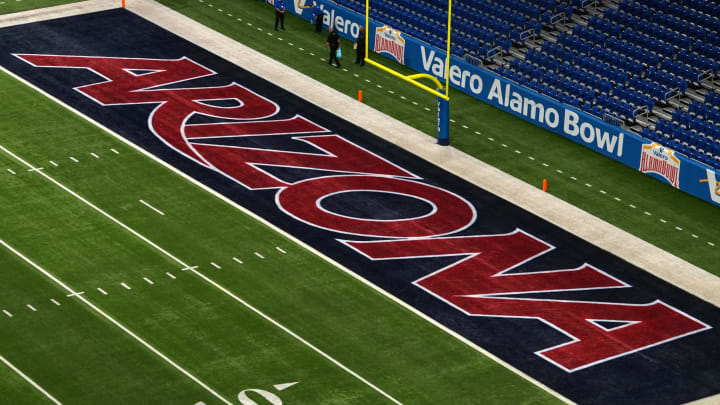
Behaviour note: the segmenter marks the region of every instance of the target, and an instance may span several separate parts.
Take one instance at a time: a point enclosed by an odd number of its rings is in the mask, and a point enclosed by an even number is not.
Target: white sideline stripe
[[[287,254],[287,252],[281,248],[280,247],[276,247],[277,250],[283,254]]]
[[[258,252],[254,252],[254,254],[258,257],[262,259],[265,259],[265,257],[261,254]]]
[[[125,289],[129,290],[133,289],[131,287],[124,282],[121,282],[121,284]]]
[[[364,378],[295,333],[217,283],[197,270],[197,266],[191,267],[161,247],[68,188],[42,171],[38,173],[54,184],[135,236],[182,266],[184,270],[190,271],[205,281],[277,327],[314,351],[391,401],[396,404],[401,405],[403,404]],[[183,369],[156,349],[135,335],[122,325],[105,314],[82,296],[78,296],[82,301],[106,317],[118,326],[175,367],[225,403],[229,405],[233,405],[195,377]],[[28,167],[33,167],[21,158],[10,151],[1,144],[0,149]],[[40,268],[13,249],[0,239],[0,243],[23,258],[39,270]],[[57,280],[43,269],[42,271],[54,280]],[[63,287],[72,292],[70,288],[58,281]],[[167,163],[158,160],[168,167]],[[264,218],[263,223],[269,224]],[[259,253],[255,252],[257,256],[262,257]],[[256,215],[251,215],[256,218],[261,218]],[[280,230],[274,226],[272,229]],[[0,66],[3,71],[8,71]],[[359,275],[354,276],[359,279]],[[398,302],[402,302],[395,298]]]
[[[108,295],[108,293],[104,290],[101,288],[97,288],[98,291],[104,295]]]
[[[82,295],[77,295],[79,300],[137,341],[185,375],[227,405],[233,405],[233,403],[227,400],[193,375],[191,374],[161,352],[141,338],[122,324],[96,306]],[[0,244],[22,259],[51,280],[73,295],[77,294],[73,290],[63,282],[28,258],[1,239]],[[4,147],[0,146],[3,149],[7,151]]]
[[[222,269],[220,268],[222,267],[217,264],[213,262],[211,262],[211,265],[217,269]]]
[[[154,282],[146,277],[143,277],[143,280],[147,282],[148,284],[153,285],[154,285]]]
[[[140,203],[151,209],[157,213],[163,216],[165,215],[164,213],[148,203],[143,200],[139,200]]]
[[[9,368],[20,376],[26,381],[43,394],[51,401],[55,404],[62,405],[62,403],[60,402],[44,389],[36,383],[6,359],[0,355],[0,360]]]
[[[52,302],[57,306],[61,306],[61,304],[57,301],[54,299],[50,299],[51,303]]]
[[[233,257],[233,260],[240,264],[243,264],[242,260],[238,259],[237,257]]]
[[[174,280],[177,279],[175,278],[177,277],[172,274],[168,272],[164,273],[169,277]]]
[[[337,261],[329,257],[313,247],[264,218],[231,200],[213,189],[157,157],[64,102],[2,66],[0,66],[0,70],[70,111],[87,121],[124,144],[138,152],[154,162],[164,167],[189,183],[210,194],[232,207],[263,224],[298,245],[334,266],[341,271],[382,295],[401,307],[407,310],[471,348],[477,351],[547,392],[566,403],[572,403],[571,401],[548,386],[482,347],[437,321],[421,311],[365,279]],[[195,268],[184,268],[183,271],[191,270]],[[164,24],[155,22],[157,24],[164,27]],[[310,56],[316,56],[311,51]],[[147,17],[150,21],[155,21],[151,18]]]
[[[7,316],[11,318],[14,316],[8,311],[6,310],[3,310],[3,313]]]
[[[33,306],[29,304],[26,305],[31,311],[36,312],[37,312],[37,309]]]

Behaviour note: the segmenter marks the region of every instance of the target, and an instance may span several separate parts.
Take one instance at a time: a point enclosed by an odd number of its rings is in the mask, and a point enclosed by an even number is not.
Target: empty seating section
[[[653,130],[650,116],[659,107],[668,107],[674,98],[685,95],[689,88],[700,89],[701,83],[718,76],[720,66],[720,4],[706,0],[622,0],[617,6],[603,7],[603,13],[585,13],[585,8],[596,4],[596,0],[455,0],[453,4],[453,29],[450,52],[461,57],[473,56],[493,63],[500,52],[507,62],[494,69],[499,74],[529,88],[618,125],[637,122],[640,116],[646,116],[640,135],[671,147],[697,160],[720,168],[720,93],[709,92],[703,102],[693,101],[687,109],[681,107],[674,112],[671,120],[658,120]],[[371,17],[441,49],[446,47],[447,0],[371,0]],[[544,29],[554,30],[559,22],[566,22],[580,10],[586,24],[559,25],[566,32],[559,32],[555,42],[546,39],[538,49],[536,40]],[[339,4],[364,14],[365,0],[336,0]],[[523,59],[507,57],[511,46],[520,49],[528,47]]]
[[[620,118],[633,122],[638,116],[653,113],[657,104],[667,107],[672,99],[685,94],[690,86],[698,90],[704,80],[717,77],[720,67],[720,30],[719,7],[715,4],[698,0],[681,0],[672,3],[666,0],[623,0],[616,9],[609,7],[602,14],[586,18],[586,24],[578,24],[568,31],[559,34],[555,42],[545,41],[539,50],[528,49],[523,60],[511,60],[509,65],[497,68],[496,72],[542,93],[605,119]],[[659,120],[655,130],[649,128],[642,129],[641,135],[674,148],[697,160],[720,168],[720,126],[720,97],[710,92],[704,103],[694,102],[689,105],[687,113],[682,108],[675,111],[672,121]]]
[[[528,36],[540,34],[544,25],[552,25],[565,18],[569,18],[573,11],[572,1],[581,6],[586,0],[515,0],[511,1],[495,0],[455,0],[453,4],[453,30],[451,44],[451,53],[460,57],[471,55],[481,59],[489,59],[501,51],[507,52],[514,43],[522,45]],[[377,21],[387,24],[409,35],[442,49],[446,47],[447,19],[447,0],[371,0],[370,17]],[[361,0],[336,0],[339,4],[361,13],[365,13],[365,2]]]

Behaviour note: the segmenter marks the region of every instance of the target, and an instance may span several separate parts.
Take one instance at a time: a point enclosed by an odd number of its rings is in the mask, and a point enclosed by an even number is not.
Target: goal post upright
[[[437,143],[441,145],[449,145],[449,79],[451,42],[452,0],[448,0],[447,40],[445,65],[444,68],[444,85],[435,77],[429,74],[421,73],[405,75],[369,58],[369,38],[370,32],[369,20],[370,0],[365,0],[366,4],[365,17],[365,40],[363,45],[365,50],[365,62],[417,87],[437,97],[437,105],[438,109],[437,120]],[[420,82],[419,79],[426,79],[431,81],[435,85],[434,89]]]

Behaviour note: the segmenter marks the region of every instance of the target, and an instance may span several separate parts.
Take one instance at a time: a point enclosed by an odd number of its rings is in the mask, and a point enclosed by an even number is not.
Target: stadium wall
[[[626,132],[591,115],[559,102],[497,75],[492,71],[474,66],[455,56],[451,56],[450,81],[452,86],[474,97],[541,127],[549,130],[614,159],[683,191],[720,207],[720,174],[708,167],[658,144],[654,144],[634,133]],[[371,20],[368,35],[369,49],[419,72],[431,74],[444,81],[445,52],[425,43]],[[324,12],[324,27],[333,25],[341,36],[356,41],[360,27],[364,26],[364,16],[327,0],[316,0]],[[313,21],[312,10],[300,8],[308,0],[300,0],[287,9],[306,20]]]

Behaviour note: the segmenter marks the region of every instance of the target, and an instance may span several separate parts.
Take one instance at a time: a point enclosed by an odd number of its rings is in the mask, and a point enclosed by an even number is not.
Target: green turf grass
[[[82,1],[83,0],[0,0],[0,15],[41,8]],[[107,0],[110,1],[117,1],[115,0]],[[117,0],[119,5],[120,0]]]
[[[451,141],[452,145],[534,186],[540,187],[544,177],[549,181],[549,192],[590,213],[710,272],[720,276],[720,211],[717,207],[675,189],[551,132],[542,129],[457,91],[451,91]],[[363,102],[435,137],[436,98],[377,69],[355,65],[351,42],[342,40],[344,71],[328,67],[320,58],[327,60],[327,51],[322,48],[327,33],[315,34],[311,24],[288,13],[286,17],[286,31],[277,33],[273,30],[274,16],[272,7],[262,0],[158,0],[164,4],[222,33],[352,97],[357,97],[357,90],[363,90]],[[384,58],[376,57],[396,69],[410,73],[407,69]]]
[[[0,114],[0,144],[65,185],[181,259],[292,330],[402,402],[407,404],[474,403],[536,404],[557,402],[554,397],[301,247],[31,89],[2,73],[0,80],[4,104]],[[14,159],[0,151],[0,237],[100,307],[227,398],[233,398],[244,388],[270,389],[272,384],[301,381],[281,395],[287,404],[377,404],[389,402],[379,394],[198,277],[180,270],[180,265]],[[0,354],[7,355],[50,392],[66,403],[218,403],[193,383],[76,300],[65,297],[58,287],[0,246],[0,277],[15,276],[16,284],[8,283],[0,305],[19,311],[12,319],[0,315]],[[138,202],[141,198],[165,212],[162,217]],[[37,314],[23,307],[37,302]],[[62,307],[54,307],[49,298],[62,300]]]

